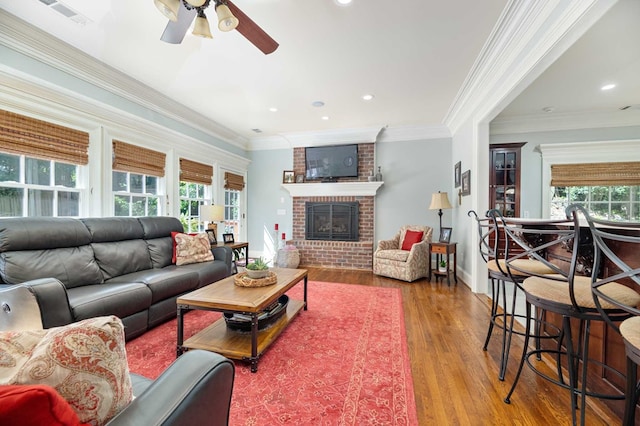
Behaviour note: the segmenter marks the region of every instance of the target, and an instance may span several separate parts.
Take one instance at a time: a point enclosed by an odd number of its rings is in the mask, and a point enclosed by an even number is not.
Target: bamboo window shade
[[[0,135],[1,151],[13,154],[25,155],[30,157],[58,161],[69,164],[82,165],[88,164],[89,133],[54,124],[6,111],[0,109]]]
[[[211,185],[213,174],[213,167],[209,165],[204,164],[182,158],[180,158],[180,180],[183,181],[208,185]]]
[[[551,186],[559,187],[572,186],[602,186],[625,185],[640,185],[640,162],[611,162],[606,163],[559,164],[551,165]]]
[[[113,162],[112,167],[113,171],[129,172],[160,177],[163,177],[165,173],[165,154],[160,152],[141,147],[116,140],[112,140],[113,152]]]
[[[245,185],[243,176],[229,172],[225,172],[225,181],[224,188],[227,189],[241,191],[243,190]]]

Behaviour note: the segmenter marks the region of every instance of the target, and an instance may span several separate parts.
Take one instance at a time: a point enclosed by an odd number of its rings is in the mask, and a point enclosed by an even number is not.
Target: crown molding
[[[150,110],[191,127],[220,140],[245,150],[248,140],[243,137],[197,112],[178,103],[174,100],[90,56],[70,45],[31,25],[19,18],[0,9],[0,44],[43,63]]]
[[[252,138],[249,143],[247,150],[254,150],[280,149],[313,146],[335,145],[355,143],[375,143],[383,128],[382,126],[375,126],[377,127],[345,129],[334,129],[323,131],[293,132],[280,134],[275,136],[258,138]]]
[[[469,120],[491,120],[528,85],[534,80],[617,1],[615,0],[572,0],[564,2],[540,0],[534,0],[526,2],[512,0],[505,8],[451,106],[443,121],[454,134]]]
[[[139,141],[141,145],[164,152],[172,146],[183,156],[196,151],[199,157],[210,157],[220,164],[244,170],[249,166],[250,160],[174,130],[165,128],[158,124],[141,118],[106,104],[99,104],[92,100],[80,96],[75,92],[64,90],[40,81],[34,82],[30,76],[9,72],[0,64],[0,102],[3,108],[20,114],[25,114],[35,118],[89,132],[103,127],[109,134],[131,142]]]
[[[617,110],[613,111],[588,111],[576,113],[563,113],[537,114],[503,117],[499,117],[493,120],[490,124],[490,134],[494,135],[501,134],[527,133],[595,128],[636,126],[640,126],[640,110],[629,109],[624,111]]]
[[[412,141],[436,139],[451,138],[452,136],[447,126],[443,125],[414,125],[412,126],[406,126],[384,127],[380,133],[378,138],[378,142],[391,142]]]

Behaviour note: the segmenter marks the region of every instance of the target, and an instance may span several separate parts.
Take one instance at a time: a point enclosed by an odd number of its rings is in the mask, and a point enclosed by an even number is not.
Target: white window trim
[[[542,153],[542,198],[541,202],[542,210],[542,216],[549,219],[550,213],[550,191],[549,191],[551,179],[551,166],[557,164],[569,164],[615,162],[640,161],[640,140],[615,140],[612,141],[578,142],[570,143],[548,144],[541,144],[536,148]]]

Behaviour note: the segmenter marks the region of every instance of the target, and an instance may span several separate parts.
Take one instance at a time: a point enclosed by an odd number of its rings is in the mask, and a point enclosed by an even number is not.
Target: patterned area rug
[[[310,281],[308,285],[309,310],[301,312],[260,359],[257,373],[251,373],[248,364],[237,362],[230,421],[230,425],[275,425],[279,424],[312,425],[416,425],[417,419],[402,307],[401,291],[397,289]],[[131,371],[152,378],[156,377],[175,359],[176,321],[172,320],[127,343],[126,347]],[[185,315],[185,338],[202,329],[221,315],[213,312],[194,311]],[[302,283],[287,292],[290,297],[302,300]]]

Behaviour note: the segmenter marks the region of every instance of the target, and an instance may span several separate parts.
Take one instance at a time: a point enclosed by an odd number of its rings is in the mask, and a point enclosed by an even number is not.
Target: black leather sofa
[[[213,248],[214,261],[177,266],[172,263],[173,244],[170,232],[183,232],[182,223],[175,217],[120,217],[79,219],[34,217],[0,219],[0,284],[23,284],[31,287],[40,305],[43,327],[49,328],[92,317],[115,315],[123,320],[127,341],[176,315],[176,299],[181,295],[229,276],[232,270],[232,251],[227,247]]]

